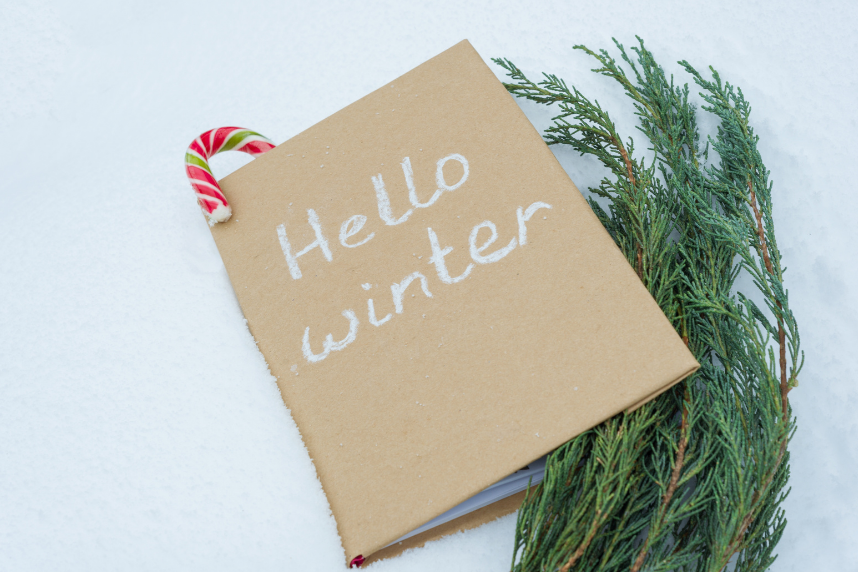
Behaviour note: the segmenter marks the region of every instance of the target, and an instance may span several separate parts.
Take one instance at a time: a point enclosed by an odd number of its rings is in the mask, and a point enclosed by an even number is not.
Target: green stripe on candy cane
[[[208,160],[214,155],[223,151],[233,150],[245,152],[255,157],[274,148],[274,144],[259,133],[244,128],[234,127],[223,127],[205,132],[192,142],[185,156],[185,166],[188,179],[195,191],[198,202],[212,225],[218,222],[224,222],[230,218],[232,210],[223,193],[208,164]]]

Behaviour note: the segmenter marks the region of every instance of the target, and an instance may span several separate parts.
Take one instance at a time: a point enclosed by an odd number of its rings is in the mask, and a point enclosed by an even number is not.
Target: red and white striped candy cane
[[[272,149],[276,146],[264,136],[248,129],[236,127],[222,127],[205,132],[193,141],[186,152],[185,163],[187,176],[196,194],[198,202],[209,218],[210,224],[227,221],[232,214],[232,210],[211,171],[207,161],[218,152],[233,150],[245,152],[255,157]]]

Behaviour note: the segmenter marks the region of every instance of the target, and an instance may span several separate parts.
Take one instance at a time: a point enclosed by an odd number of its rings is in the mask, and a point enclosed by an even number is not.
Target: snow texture
[[[624,132],[636,136],[632,111],[614,84],[589,72],[594,63],[571,46],[610,47],[611,35],[630,45],[639,33],[665,65],[684,58],[703,70],[710,63],[745,90],[773,181],[778,239],[788,267],[787,281],[808,359],[799,388],[790,394],[800,427],[792,445],[792,492],[786,504],[789,523],[774,570],[858,570],[858,386],[855,382],[858,329],[855,247],[858,198],[855,188],[858,4],[825,2],[752,4],[730,0],[692,6],[688,2],[606,3],[393,2],[263,2],[214,5],[210,2],[4,2],[0,10],[0,194],[0,570],[344,570],[344,556],[333,519],[301,437],[247,328],[215,246],[183,172],[183,152],[194,137],[212,127],[240,124],[282,142],[466,37],[484,57],[508,56],[532,76],[550,70],[573,82],[613,112]],[[456,570],[497,571],[508,569],[514,524],[512,515],[371,567],[380,571]],[[555,153],[581,189],[597,183],[602,171],[593,162],[556,148]],[[214,158],[213,167],[221,177],[251,158],[235,153]],[[533,123],[545,127],[551,114],[535,105],[521,104]],[[676,65],[668,66],[681,82],[689,79]]]

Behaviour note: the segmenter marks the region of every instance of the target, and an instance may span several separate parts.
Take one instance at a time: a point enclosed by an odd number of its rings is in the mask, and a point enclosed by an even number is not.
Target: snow
[[[225,3],[4,2],[0,10],[0,174],[0,516],[0,570],[342,570],[344,557],[329,508],[298,432],[243,321],[225,271],[182,170],[183,152],[194,137],[213,126],[250,126],[279,143],[466,37],[484,57],[508,56],[527,72],[555,71],[612,110],[621,129],[632,136],[633,115],[615,85],[588,72],[593,64],[571,46],[609,47],[611,35],[630,45],[639,33],[665,65],[684,58],[702,69],[711,64],[745,90],[775,188],[775,219],[807,358],[800,387],[790,395],[800,425],[792,446],[792,491],[786,505],[789,522],[774,570],[854,570],[858,561],[858,432],[856,366],[858,275],[854,261],[856,121],[858,7],[851,2],[751,4],[729,0],[694,6],[681,2],[503,5],[497,2]],[[371,567],[380,571],[456,570],[499,571],[508,568],[515,519],[511,516]],[[560,148],[556,153],[580,188],[596,183],[600,169]],[[215,172],[222,176],[252,159],[236,152],[213,159]],[[544,127],[548,111],[523,103],[527,116]],[[677,80],[689,81],[676,65]]]

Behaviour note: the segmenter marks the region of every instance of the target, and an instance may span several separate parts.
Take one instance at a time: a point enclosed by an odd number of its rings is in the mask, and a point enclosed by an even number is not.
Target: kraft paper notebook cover
[[[372,554],[596,424],[657,394],[699,367],[533,126],[466,40],[286,142],[220,181],[235,211],[231,220],[211,228],[249,327],[300,430],[334,514],[348,560]],[[520,495],[472,514],[452,526],[470,526],[515,508]]]

